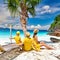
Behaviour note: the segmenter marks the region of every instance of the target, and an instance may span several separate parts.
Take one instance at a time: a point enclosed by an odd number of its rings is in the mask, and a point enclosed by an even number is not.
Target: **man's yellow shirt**
[[[16,44],[20,44],[21,43],[21,39],[20,36],[15,36],[14,38],[16,42]]]
[[[28,37],[24,38],[24,43],[23,41],[24,45],[24,50],[28,51],[32,49],[32,39],[30,38],[26,38]]]

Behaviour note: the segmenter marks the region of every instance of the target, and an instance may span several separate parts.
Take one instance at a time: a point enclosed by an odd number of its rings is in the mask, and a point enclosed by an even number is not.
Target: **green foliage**
[[[55,28],[60,29],[60,15],[57,15],[57,17],[55,17],[54,21],[51,25],[49,29],[50,30],[54,30]]]
[[[23,3],[25,7],[26,5],[27,8],[27,14],[28,12],[33,16],[35,16],[35,7],[39,4],[41,0],[5,0],[6,3],[9,11],[10,11],[11,15],[14,16],[19,15],[21,8],[20,4]]]
[[[18,11],[19,4],[19,0],[5,0],[5,1],[7,5],[7,7],[10,12],[12,16],[15,16],[19,14],[19,9]]]

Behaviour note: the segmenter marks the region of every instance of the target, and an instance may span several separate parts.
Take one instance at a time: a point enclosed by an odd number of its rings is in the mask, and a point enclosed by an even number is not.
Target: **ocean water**
[[[9,40],[10,36],[10,30],[6,28],[4,29],[5,28],[0,28],[0,44],[4,45],[11,42],[10,38]],[[39,42],[40,41],[50,41],[50,36],[46,34],[49,32],[45,30],[39,30],[38,34],[37,34]],[[15,36],[17,31],[20,31],[20,34],[22,41],[24,37],[23,31],[21,30],[16,30],[12,29],[12,37],[14,37]],[[30,32],[32,38],[33,34],[33,30],[27,30]],[[13,39],[12,42],[15,42]]]
[[[6,28],[6,29],[1,28],[0,31],[0,38],[4,38],[2,37],[6,38],[10,37],[10,30]],[[20,36],[23,37],[24,37],[23,31],[21,30],[16,30],[12,29],[12,36],[15,36],[17,31],[20,31]],[[39,30],[38,34],[36,35],[41,36],[47,35],[48,31],[46,30]],[[33,30],[27,30],[30,32],[32,38],[33,34]]]

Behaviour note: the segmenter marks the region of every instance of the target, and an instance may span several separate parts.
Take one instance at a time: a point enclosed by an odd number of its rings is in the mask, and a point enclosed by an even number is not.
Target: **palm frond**
[[[19,0],[6,0],[8,10],[9,10],[12,16],[16,16],[20,13],[19,12],[18,8],[20,3],[19,4]]]
[[[27,9],[30,14],[34,17],[35,15],[35,9],[36,8],[32,7]]]
[[[26,5],[27,3],[27,9],[29,13],[33,16],[35,16],[35,7],[42,1],[40,0],[28,0],[30,1],[26,0],[27,1]]]
[[[40,3],[42,1],[40,0],[28,0],[30,1],[26,3],[28,3],[28,7],[29,5],[34,7]]]

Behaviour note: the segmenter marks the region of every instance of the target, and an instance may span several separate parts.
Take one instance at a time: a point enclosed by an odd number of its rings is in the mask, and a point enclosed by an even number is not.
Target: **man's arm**
[[[11,38],[11,37],[8,39],[14,39],[16,38]]]

